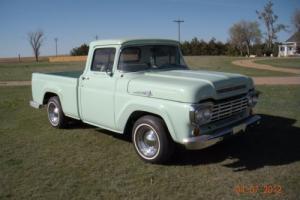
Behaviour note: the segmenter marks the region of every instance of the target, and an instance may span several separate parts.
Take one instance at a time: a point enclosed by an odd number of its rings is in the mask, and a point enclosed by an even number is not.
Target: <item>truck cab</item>
[[[222,141],[225,137],[246,131],[248,127],[259,123],[260,117],[251,113],[258,100],[258,94],[255,89],[251,78],[243,75],[197,70],[192,70],[185,64],[178,41],[162,39],[122,39],[118,40],[103,40],[91,42],[84,72],[63,72],[46,74],[32,73],[32,91],[33,99],[29,104],[37,109],[46,104],[50,124],[54,127],[59,128],[67,127],[69,117],[80,120],[86,123],[122,134],[128,133],[131,135],[135,151],[145,161],[153,163],[161,163],[167,161],[171,156],[177,143],[189,149],[201,149]]]

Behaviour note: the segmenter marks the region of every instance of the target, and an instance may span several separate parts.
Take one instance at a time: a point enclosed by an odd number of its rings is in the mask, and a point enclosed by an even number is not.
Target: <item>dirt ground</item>
[[[0,81],[0,87],[11,86],[26,86],[31,85],[31,81]]]
[[[243,67],[254,68],[264,70],[276,71],[283,72],[291,73],[295,74],[300,75],[300,70],[298,69],[294,69],[278,67],[274,67],[270,65],[263,64],[259,64],[254,62],[256,59],[250,59],[248,60],[236,60],[232,62],[235,66],[236,65]]]

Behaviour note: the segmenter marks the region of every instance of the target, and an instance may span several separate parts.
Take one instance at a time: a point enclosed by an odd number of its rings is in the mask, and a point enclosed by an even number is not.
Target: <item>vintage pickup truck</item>
[[[84,72],[36,73],[32,73],[32,94],[33,100],[29,102],[32,107],[37,108],[47,105],[47,110],[49,122],[53,127],[62,128],[66,126],[70,118],[81,120],[86,123],[122,134],[127,133],[131,134],[133,144],[138,155],[145,161],[152,163],[161,163],[166,161],[171,157],[176,143],[184,146],[188,149],[199,149],[210,146],[221,141],[226,137],[245,131],[251,125],[259,124],[260,116],[254,115],[252,110],[258,99],[258,95],[254,87],[252,79],[243,75],[199,70],[199,71],[190,70],[185,63],[179,47],[179,43],[173,40],[157,39],[136,39],[126,40],[104,40],[91,42]]]

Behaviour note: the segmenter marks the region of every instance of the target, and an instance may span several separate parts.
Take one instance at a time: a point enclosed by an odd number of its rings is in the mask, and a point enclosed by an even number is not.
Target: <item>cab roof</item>
[[[120,46],[134,45],[153,44],[158,44],[175,45],[179,45],[179,42],[174,40],[166,39],[108,39],[106,40],[100,40],[92,41],[90,44],[90,46],[95,46],[114,45],[122,45]]]

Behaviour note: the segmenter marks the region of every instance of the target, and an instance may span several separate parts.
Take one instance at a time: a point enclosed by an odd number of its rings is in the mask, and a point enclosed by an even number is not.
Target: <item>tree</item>
[[[212,38],[207,42],[202,39],[200,40],[196,37],[195,37],[190,41],[185,41],[182,43],[180,45],[183,55],[238,55],[238,50],[234,47],[228,43],[224,43],[220,41],[216,41],[216,39]]]
[[[275,41],[277,40],[277,33],[281,31],[282,30],[286,30],[287,28],[287,26],[283,24],[276,24],[278,17],[275,13],[274,15],[273,6],[274,5],[272,1],[267,1],[269,2],[265,5],[263,10],[261,11],[256,11],[256,12],[258,16],[259,20],[263,21],[264,24],[266,28],[266,33],[267,37],[266,40],[267,46],[270,50],[271,49],[274,42]]]
[[[184,41],[184,42],[180,44],[180,45],[183,55],[191,55],[191,47],[189,42],[188,41]]]
[[[229,31],[230,39],[230,43],[240,51],[240,55],[243,55],[244,50],[246,47],[247,55],[250,55],[250,47],[254,44],[260,43],[261,37],[261,31],[260,31],[258,23],[256,22],[240,21],[232,26]]]
[[[76,47],[71,50],[70,54],[73,56],[87,55],[89,50],[89,46],[87,44],[83,44],[79,47]]]
[[[28,33],[28,39],[31,46],[33,50],[36,62],[38,62],[39,61],[40,49],[44,40],[44,35],[43,31],[39,30],[40,31],[32,32]]]
[[[214,37],[212,38],[211,38],[207,44],[207,49],[210,55],[218,55],[219,50],[216,43],[216,39]]]
[[[191,50],[191,55],[199,55],[200,53],[200,47],[199,43],[200,43],[197,37],[195,37],[191,40],[190,44]]]
[[[296,32],[300,32],[300,9],[296,9],[294,13],[292,21],[294,26],[296,30]]]

